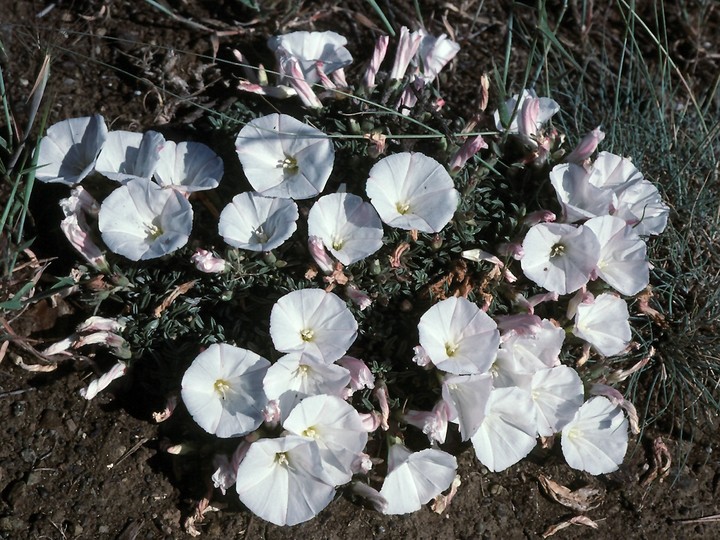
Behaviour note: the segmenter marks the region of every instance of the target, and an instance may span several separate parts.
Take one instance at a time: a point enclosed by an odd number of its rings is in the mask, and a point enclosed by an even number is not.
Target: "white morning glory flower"
[[[626,301],[613,294],[605,293],[596,297],[593,301],[579,304],[576,309],[575,324],[573,330],[573,334],[589,343],[604,356],[612,356],[622,353],[627,347],[631,339],[632,334],[629,322],[629,315]]]
[[[615,471],[623,461],[628,445],[628,423],[619,407],[603,396],[597,396],[590,399],[579,408],[572,421],[563,428],[561,441],[563,453],[567,462],[571,467],[596,475],[609,473]]]
[[[537,430],[539,435],[548,437],[560,431],[574,416],[576,412],[583,403],[584,397],[584,389],[582,381],[576,371],[568,366],[562,365],[537,371],[533,376],[531,386],[531,394],[537,413]]]
[[[151,179],[160,159],[160,152],[166,143],[162,134],[152,131],[141,133],[125,131],[110,131],[102,150],[99,155],[95,167],[96,171],[107,178],[123,183],[136,178]]]
[[[451,376],[443,380],[442,391],[443,399],[449,408],[448,419],[459,424],[462,441],[466,441],[475,433],[484,420],[487,403],[493,387],[493,376],[489,373],[482,374]]]
[[[656,187],[643,176],[629,159],[606,152],[600,152],[590,171],[590,182],[597,187],[612,189],[617,199],[616,208],[612,214],[625,220],[627,224],[633,226],[636,233],[642,236],[659,234],[666,228],[669,212],[669,208],[663,201]]]
[[[323,470],[319,449],[315,441],[295,435],[288,435],[273,439],[262,439],[252,443],[237,470],[236,488],[241,502],[256,515],[265,520],[280,526],[297,524],[313,518],[331,502],[335,494],[335,488]]]
[[[316,66],[319,61],[325,75],[341,69],[352,63],[353,59],[350,53],[345,47],[347,43],[346,38],[332,31],[318,32],[299,31],[272,37],[268,40],[268,47],[273,51],[280,62],[287,56],[296,58],[306,81],[310,84],[317,83],[320,79]],[[288,76],[287,72],[282,74]]]
[[[582,226],[576,227],[572,225],[551,223],[538,223],[527,232],[522,245],[524,252],[521,262],[522,271],[531,280],[549,291],[561,294],[572,293],[587,283],[597,264],[600,248],[599,241],[591,230]]]
[[[485,418],[477,431],[471,438],[476,454],[481,463],[494,472],[499,472],[513,465],[528,455],[536,445],[536,418],[535,407],[528,391],[516,387],[494,389],[490,394],[487,406]]]
[[[437,368],[455,374],[467,374],[487,372],[495,359],[499,345],[500,338],[496,323],[475,304],[462,297],[451,297],[439,302],[426,311],[420,319],[418,326],[420,344]]]
[[[435,449],[427,449],[414,453],[402,444],[395,444],[389,449],[388,462],[388,471],[379,494],[389,503],[382,513],[394,515],[410,513],[419,510],[422,506],[445,490],[449,488],[454,478],[457,467],[457,462],[455,457],[443,451]]]
[[[242,436],[258,428],[263,420],[262,410],[268,402],[263,390],[262,381],[270,364],[268,360],[248,350],[226,344],[212,344],[204,351],[198,355],[183,376],[181,394],[183,401],[194,420],[208,432],[224,438]]]
[[[299,199],[304,199],[316,196],[323,190],[332,170],[334,159],[334,148],[331,140],[321,131],[305,124],[288,115],[270,114],[249,122],[238,134],[235,143],[237,153],[249,182],[255,190],[266,196]]]
[[[460,49],[460,45],[450,39],[444,34],[438,37],[429,34],[422,28],[417,31],[422,38],[418,47],[417,56],[422,64],[421,77],[428,83],[432,82],[438,75],[443,68],[456,56]]]
[[[310,210],[308,218],[308,235],[321,238],[326,248],[344,265],[349,265],[370,256],[382,247],[383,230],[381,221],[372,205],[366,202],[359,196],[347,193],[336,193],[320,197]]]
[[[38,180],[48,183],[62,183],[71,186],[78,183],[86,177],[95,167],[96,159],[106,140],[108,132],[104,119],[100,114],[92,116],[68,119],[57,123],[48,128],[46,134],[40,141],[37,152],[37,160],[38,168],[35,174]]]
[[[184,142],[176,143],[172,141],[166,141],[160,151],[160,158],[154,171],[154,178],[162,187],[171,187],[182,192],[192,192],[212,189],[218,186],[219,182],[223,175],[224,167],[222,159],[206,145],[198,142]]]
[[[356,338],[358,325],[344,301],[334,294],[320,289],[303,289],[288,293],[279,299],[272,308],[270,320],[270,334],[275,348],[282,352],[302,352],[313,356],[322,362],[331,363],[342,357]]]
[[[192,227],[193,213],[191,205],[183,195],[173,190],[165,190],[149,180],[138,178],[114,190],[103,202],[99,211],[98,224],[104,242],[110,250],[134,261],[161,257],[178,249],[187,243]]]
[[[282,419],[286,418],[296,405],[306,397],[323,394],[339,396],[345,394],[345,390],[351,379],[351,375],[349,370],[336,364],[324,362],[308,354],[296,353],[291,353],[282,357],[270,367],[263,381],[263,385],[268,399],[277,401]]]
[[[550,172],[549,177],[563,210],[565,221],[570,223],[583,220],[597,216],[609,215],[617,202],[612,189],[594,186],[589,180],[590,176],[587,170],[582,166],[572,163],[556,165]]]
[[[601,216],[589,220],[583,224],[594,232],[600,244],[600,255],[596,271],[598,276],[615,289],[625,295],[632,296],[644,289],[649,284],[649,270],[650,266],[647,256],[647,248],[644,241],[623,219],[613,216]]]
[[[324,470],[332,480],[334,485],[342,485],[350,481],[352,474],[352,465],[367,444],[368,434],[356,409],[339,397],[330,395],[317,395],[307,397],[294,407],[283,423],[283,428],[292,433],[314,440],[318,445]]]
[[[297,228],[298,208],[294,201],[280,198],[266,197],[254,192],[245,192],[235,196],[229,204],[222,210],[219,221],[219,233],[229,245],[243,249],[254,251],[269,251],[278,247],[291,237]]]
[[[431,233],[438,232],[444,228],[452,218],[459,203],[459,193],[454,188],[453,181],[446,169],[435,160],[420,153],[405,152],[386,157],[379,161],[371,168],[366,188],[367,194],[384,223],[394,227],[407,230],[416,229],[422,232]]]

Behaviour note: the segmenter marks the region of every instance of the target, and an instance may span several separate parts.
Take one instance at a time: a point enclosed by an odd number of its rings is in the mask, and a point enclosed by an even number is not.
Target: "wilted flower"
[[[427,83],[432,82],[438,75],[443,68],[456,56],[460,49],[460,45],[450,39],[444,34],[438,37],[435,37],[429,34],[423,29],[418,29],[421,39],[417,53],[420,63],[420,77]]]
[[[263,421],[263,409],[268,401],[263,390],[262,381],[270,364],[266,359],[248,350],[226,344],[212,344],[204,351],[198,355],[185,373],[182,380],[182,399],[194,420],[205,430],[220,437],[234,437],[246,434],[256,429]]]
[[[416,229],[422,232],[431,233],[438,232],[444,228],[452,218],[459,203],[459,195],[449,174],[437,161],[420,153],[405,152],[386,157],[376,163],[370,171],[370,176],[367,182],[366,191],[383,222],[391,226],[407,230]]]
[[[270,322],[270,334],[275,348],[282,352],[302,352],[313,356],[324,363],[331,363],[343,356],[357,336],[357,323],[345,303],[337,295],[318,289],[303,289],[290,292],[279,299],[272,308]]]
[[[562,431],[562,449],[566,460],[571,467],[596,475],[609,473],[617,470],[624,458],[628,444],[628,423],[619,407],[603,396],[598,396],[590,399],[579,408],[572,421],[565,426]]]
[[[172,190],[165,190],[151,181],[139,178],[130,181],[114,191],[103,201],[99,214],[98,224],[103,240],[110,250],[131,260],[145,260],[160,257],[176,250],[187,243],[192,227],[193,212],[190,204],[184,196]]]
[[[109,386],[111,382],[125,375],[127,368],[127,364],[119,360],[109,371],[100,377],[93,380],[89,383],[88,387],[80,390],[80,395],[87,400],[91,400],[101,391]]]
[[[235,142],[237,153],[250,184],[262,195],[298,199],[304,199],[316,196],[323,190],[333,168],[334,148],[329,138],[319,130],[303,123],[290,116],[278,114],[271,114],[251,121],[240,131]]]
[[[295,435],[287,435],[282,437],[271,439],[262,439],[252,443],[237,471],[237,477],[243,480],[236,482],[236,488],[241,502],[257,516],[276,525],[294,525],[311,519],[331,502],[335,493],[335,489],[323,468],[317,443],[313,440]]]
[[[188,193],[197,191],[213,189],[218,186],[219,182],[223,175],[224,167],[222,159],[212,150],[204,144],[197,142],[184,142],[176,143],[172,141],[166,141],[160,151],[160,159],[154,172],[154,178],[162,187],[171,187],[179,191]]]
[[[431,412],[419,411],[411,410],[407,411],[403,417],[403,421],[420,429],[427,436],[431,443],[443,444],[445,442],[449,417],[451,414],[450,407],[444,399],[440,399],[436,404]]]
[[[253,251],[269,251],[275,249],[284,243],[297,229],[298,208],[294,201],[287,199],[268,197],[252,192],[237,194],[221,213],[218,229],[225,242],[235,247]]]
[[[402,444],[395,444],[389,449],[388,462],[388,472],[379,494],[387,501],[387,506],[384,510],[384,514],[405,514],[419,510],[423,504],[428,502],[450,486],[454,478],[457,467],[457,462],[455,457],[443,451],[435,449],[427,449],[414,453]]]
[[[104,119],[100,114],[92,116],[68,119],[55,124],[47,129],[46,135],[40,141],[37,152],[37,160],[38,166],[35,175],[38,180],[49,183],[62,183],[68,185],[73,185],[78,183],[91,173],[95,166],[96,160],[106,140],[108,132]]]
[[[532,227],[527,233],[523,242],[524,253],[521,263],[524,274],[535,283],[549,291],[564,294],[574,292],[588,282],[598,260],[600,247],[597,238],[591,230],[582,226],[576,227],[572,225],[549,223],[541,223]]]
[[[418,325],[420,344],[435,366],[442,370],[456,374],[482,373],[488,370],[496,356],[500,338],[496,323],[475,304],[464,298],[452,297],[436,303],[422,316]]]
[[[418,32],[412,32],[404,25],[401,29],[394,62],[389,76],[390,80],[399,80],[404,77],[408,68],[420,45],[422,37]]]
[[[160,160],[160,152],[166,143],[165,139],[162,134],[152,131],[141,133],[125,131],[109,131],[107,139],[98,157],[95,168],[97,172],[110,179],[123,183],[136,178],[150,179],[153,175]]]
[[[346,266],[370,256],[382,247],[382,240],[383,232],[381,220],[371,204],[363,201],[361,197],[347,193],[336,193],[320,197],[310,210],[308,218],[308,235],[321,238],[325,246],[332,254],[336,258]]]
[[[211,252],[207,250],[199,248],[191,258],[191,260],[197,269],[206,273],[220,273],[225,271],[226,267],[226,262],[224,259],[217,257]]]

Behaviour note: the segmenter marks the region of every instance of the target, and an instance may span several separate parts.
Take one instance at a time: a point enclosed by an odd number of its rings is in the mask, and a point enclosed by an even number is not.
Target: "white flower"
[[[383,231],[380,219],[372,205],[363,201],[361,197],[347,193],[337,193],[320,197],[310,210],[308,218],[308,235],[321,238],[326,248],[341,262],[346,266],[370,256],[382,247],[382,241]]]
[[[252,192],[245,192],[235,196],[229,204],[222,210],[219,221],[219,233],[229,245],[243,249],[254,251],[270,251],[282,245],[297,229],[298,208],[294,201],[287,199],[268,197]]]
[[[644,289],[649,283],[649,266],[646,244],[638,235],[623,219],[613,216],[601,216],[589,220],[583,224],[594,232],[600,243],[600,255],[596,271],[597,275],[615,289],[625,295],[632,296]]]
[[[352,474],[352,465],[367,443],[368,435],[364,429],[359,415],[355,408],[337,396],[327,395],[308,396],[294,407],[283,423],[283,427],[291,433],[314,440],[318,445],[324,470],[335,485],[342,485],[350,481]]]
[[[304,199],[316,196],[323,190],[333,168],[334,150],[331,140],[319,130],[303,123],[290,116],[278,114],[272,114],[250,121],[240,132],[235,141],[236,151],[248,180],[255,190],[266,196],[299,199]]]
[[[291,353],[282,357],[268,369],[263,381],[263,386],[268,399],[277,401],[280,411],[280,419],[286,418],[296,405],[306,397],[322,394],[339,396],[344,395],[345,390],[351,379],[351,375],[348,369],[332,363],[325,363],[307,354]]]
[[[493,387],[493,379],[490,373],[465,375],[447,377],[443,382],[442,391],[443,400],[449,407],[448,419],[459,424],[462,440],[466,441],[475,434],[485,417],[487,403]]]
[[[326,75],[343,68],[352,63],[353,59],[350,53],[345,47],[347,43],[346,38],[332,31],[318,32],[297,31],[287,34],[271,37],[268,41],[269,48],[274,52],[280,63],[284,57],[289,56],[296,58],[306,81],[310,84],[317,83],[320,79],[317,70],[316,63],[321,62],[322,70]]]
[[[530,228],[523,241],[524,254],[521,260],[521,266],[524,273],[531,280],[549,291],[561,294],[572,293],[587,283],[598,261],[600,247],[597,238],[591,230],[582,226],[576,227],[572,225],[551,223],[540,223]]]
[[[204,351],[198,355],[183,376],[181,396],[190,414],[199,425],[208,432],[224,438],[242,436],[256,429],[262,423],[263,417],[262,413],[267,401],[262,385],[262,381],[270,364],[267,360],[248,350],[226,344],[212,344]]]
[[[584,167],[573,163],[567,163],[555,166],[551,171],[549,177],[557,195],[559,201],[563,209],[564,217],[567,222],[575,222],[598,216],[609,215],[617,202],[612,189],[597,187],[590,182],[590,176]]]
[[[404,514],[413,512],[448,488],[455,477],[457,462],[455,457],[443,451],[435,449],[427,449],[417,452],[412,452],[406,447],[401,444],[395,444],[390,448],[388,458],[388,472],[379,494],[388,502],[387,507],[382,511],[386,514]]]
[[[357,336],[357,323],[344,302],[334,294],[318,289],[303,289],[288,293],[279,299],[272,308],[270,322],[270,334],[275,348],[282,352],[302,352],[313,356],[322,362],[331,363],[343,356]]]
[[[595,298],[592,302],[578,304],[576,313],[573,334],[589,343],[604,356],[611,356],[622,353],[627,347],[631,339],[631,332],[627,302],[613,294],[605,293]]]
[[[137,178],[151,179],[160,159],[160,152],[166,143],[162,134],[152,131],[145,132],[144,134],[125,131],[109,131],[107,139],[98,157],[95,167],[96,171],[109,179],[122,182]]]
[[[536,445],[536,428],[534,404],[528,391],[515,387],[493,389],[490,395],[487,406],[485,418],[477,431],[471,438],[476,454],[481,463],[494,472],[499,472],[516,463],[529,454]]]
[[[389,156],[377,162],[370,171],[366,189],[367,193],[383,222],[391,226],[407,230],[415,229],[428,233],[438,232],[444,228],[452,218],[459,202],[459,195],[448,172],[435,160],[423,154],[406,152]]]
[[[37,179],[43,182],[73,185],[81,181],[93,170],[98,155],[106,140],[108,132],[104,119],[100,114],[92,116],[68,119],[55,124],[49,128],[39,144],[37,152],[37,160],[38,168],[35,174]]]
[[[628,423],[619,407],[615,405],[605,397],[599,396],[590,399],[579,408],[572,421],[565,426],[562,431],[562,449],[566,460],[571,467],[596,475],[615,471],[623,461],[628,445]]]
[[[422,38],[420,42],[417,54],[421,63],[421,77],[428,83],[432,82],[438,75],[443,68],[456,56],[460,49],[460,45],[450,39],[444,34],[438,37],[435,37],[429,34],[423,29],[419,29],[418,32]]]
[[[597,187],[612,189],[617,198],[616,209],[612,214],[625,220],[627,224],[633,226],[638,235],[658,235],[665,229],[669,213],[669,208],[663,201],[656,187],[644,178],[640,172],[629,159],[606,152],[600,152],[590,171],[590,182]]]
[[[455,374],[464,374],[481,373],[487,371],[495,359],[499,344],[500,338],[496,323],[475,304],[462,297],[451,297],[435,304],[421,317],[418,327],[420,344],[437,368]]]
[[[98,224],[103,240],[110,250],[135,261],[160,257],[178,249],[187,243],[192,227],[193,212],[190,204],[184,196],[172,190],[165,190],[151,181],[139,178],[130,181],[112,192],[103,202],[100,209]]]
[[[162,187],[171,187],[182,192],[192,192],[212,189],[218,186],[219,182],[223,175],[224,167],[222,159],[212,150],[204,144],[197,142],[183,142],[177,143],[166,140],[160,152],[160,159],[154,172],[154,178]]]
[[[333,499],[336,490],[323,470],[318,447],[315,441],[295,435],[289,435],[273,439],[263,439],[252,443],[237,471],[236,488],[241,502],[257,516],[276,525],[294,525],[311,519],[327,506]]]
[[[576,371],[568,366],[561,365],[556,367],[537,371],[532,378],[531,394],[537,413],[537,430],[539,435],[548,437],[560,431],[573,417],[584,401],[584,389],[582,381]]]

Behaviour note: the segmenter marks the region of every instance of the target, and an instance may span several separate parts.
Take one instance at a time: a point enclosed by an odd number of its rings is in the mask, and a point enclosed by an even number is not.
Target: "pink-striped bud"
[[[310,236],[308,239],[308,247],[311,255],[322,272],[327,275],[333,274],[334,269],[334,262],[325,249],[322,239],[316,236]]]
[[[375,80],[381,64],[386,54],[389,41],[389,36],[380,36],[376,42],[372,57],[365,72],[363,80],[363,87],[371,91],[376,85]]]
[[[390,75],[390,80],[401,80],[405,75],[411,61],[416,54],[423,36],[418,32],[412,32],[406,27],[402,27],[398,45],[394,62]]]
[[[482,149],[488,148],[489,147],[480,134],[476,136],[467,138],[465,142],[452,159],[450,163],[450,174],[457,174],[464,166],[469,159]]]
[[[584,136],[576,148],[571,153],[566,156],[565,161],[573,163],[582,164],[585,160],[589,158],[596,149],[599,144],[605,137],[604,132],[598,127]]]

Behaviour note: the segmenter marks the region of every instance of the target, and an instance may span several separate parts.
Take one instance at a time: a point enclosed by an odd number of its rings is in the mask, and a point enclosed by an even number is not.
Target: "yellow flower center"
[[[291,175],[297,174],[299,170],[299,166],[296,158],[292,156],[285,156],[284,160],[278,160],[278,167],[282,168],[286,174]]]
[[[318,434],[315,428],[314,427],[310,427],[305,430],[302,433],[303,436],[315,439],[316,438],[318,438]]]
[[[410,206],[409,203],[396,202],[396,210],[397,210],[399,214],[403,215],[407,214],[410,210]]]
[[[221,379],[217,379],[214,384],[214,390],[223,400],[226,399],[226,394],[230,391],[231,387],[228,381]]]
[[[457,351],[459,347],[458,345],[454,344],[448,342],[448,343],[445,344],[445,348],[447,356],[450,357],[454,356]]]
[[[278,464],[282,466],[287,467],[289,464],[286,453],[284,452],[278,452],[280,453],[276,453],[275,460]]]
[[[563,255],[565,251],[565,247],[562,243],[558,243],[554,245],[553,245],[550,252],[550,258],[558,257]]]
[[[311,329],[305,329],[300,332],[301,339],[306,342],[310,342],[313,340],[314,336],[314,331]]]
[[[344,244],[344,240],[339,238],[335,238],[332,243],[332,248],[337,251],[341,250],[343,248]]]

